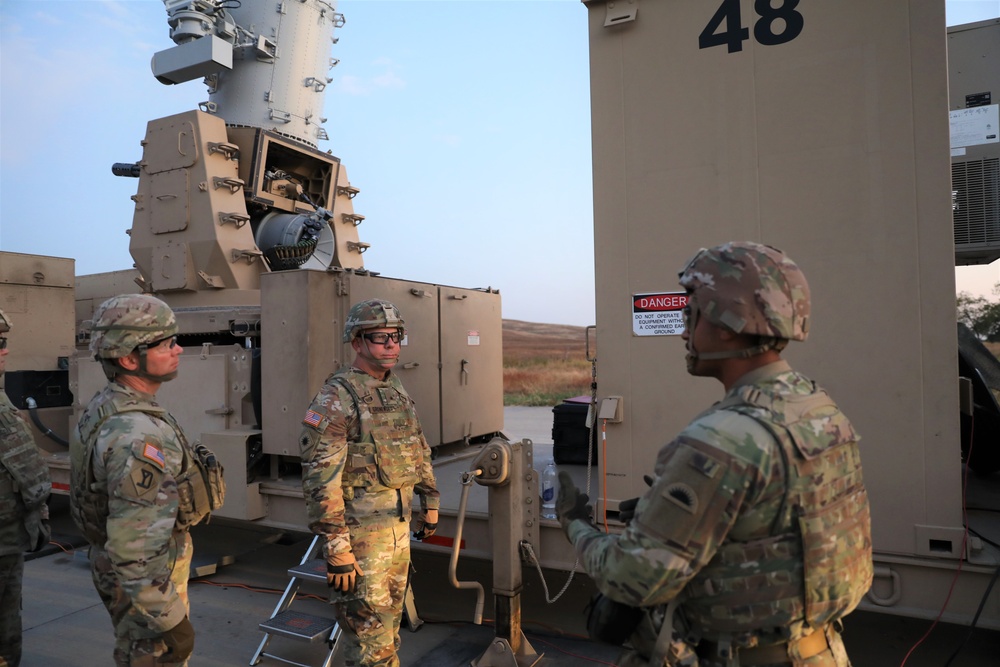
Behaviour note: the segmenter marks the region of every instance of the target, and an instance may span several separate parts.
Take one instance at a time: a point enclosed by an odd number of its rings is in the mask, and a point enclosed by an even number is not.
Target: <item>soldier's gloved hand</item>
[[[628,525],[634,518],[637,504],[640,498],[636,497],[619,502],[619,520]],[[650,475],[644,475],[643,478],[648,487],[652,487],[654,480]]]
[[[182,663],[189,658],[193,652],[194,642],[194,629],[188,618],[184,616],[184,619],[173,628],[163,634],[162,639],[170,651],[169,655],[172,662]]]
[[[327,559],[327,580],[328,586],[345,593],[354,592],[357,577],[364,575],[351,551],[342,553],[333,555]]]
[[[559,473],[559,489],[556,506],[559,521],[564,531],[568,531],[568,527],[573,520],[582,519],[591,523],[592,509],[589,504],[589,495],[580,493],[569,474],[564,471]]]
[[[436,531],[438,523],[438,510],[434,509],[429,509],[424,511],[420,519],[420,528],[413,535],[414,539],[422,540],[433,535]]]

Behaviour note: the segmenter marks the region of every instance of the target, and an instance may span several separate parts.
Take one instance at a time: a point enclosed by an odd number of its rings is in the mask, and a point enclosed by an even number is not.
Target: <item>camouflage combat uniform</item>
[[[873,572],[869,506],[862,476],[857,434],[827,393],[779,358],[786,343],[807,338],[810,309],[810,288],[801,270],[780,250],[752,242],[734,242],[699,251],[680,274],[680,283],[688,292],[685,327],[688,370],[695,375],[714,377],[728,387],[724,399],[701,414],[658,453],[651,488],[636,502],[634,516],[619,537],[602,533],[567,505],[565,530],[601,592],[616,602],[642,609],[641,620],[630,638],[634,650],[624,657],[622,665],[745,667],[848,667],[849,661],[835,624],[856,607],[871,584]],[[742,377],[730,379],[727,369],[743,372]],[[697,326],[702,317],[715,329]]]
[[[845,667],[849,662],[833,623],[853,609],[870,585],[872,573],[868,500],[862,483],[857,438],[849,422],[821,389],[780,361],[743,376],[721,402],[699,416],[657,455],[654,487],[639,501],[635,518],[620,537],[610,536],[581,521],[572,522],[568,534],[603,592],[615,600],[634,606],[653,607],[633,637],[633,646],[642,656],[649,656],[661,625],[653,623],[660,606],[680,597],[674,620],[674,653],[688,659],[667,664],[721,667],[731,663],[708,652],[794,641],[817,630],[826,632],[831,649],[798,664],[814,667]],[[691,656],[700,641],[700,663]]]
[[[38,550],[48,541],[48,508],[46,502],[50,494],[51,486],[48,470],[36,447],[28,427],[20,417],[6,394],[0,389],[0,664],[15,667],[20,663],[22,648],[21,597],[24,562],[23,552]]]
[[[431,464],[431,452],[420,428],[414,405],[396,376],[388,371],[383,381],[355,368],[343,368],[329,377],[307,411],[300,440],[303,469],[303,485],[310,528],[324,538],[327,555],[352,550],[363,573],[352,593],[331,591],[331,600],[347,639],[346,664],[370,667],[394,667],[398,665],[399,631],[409,564],[409,524],[414,491],[419,494],[422,509],[439,509],[439,496]]]
[[[116,638],[114,653],[116,665],[188,664],[156,662],[167,650],[160,636],[189,615],[187,587],[193,548],[188,529],[207,514],[207,509],[180,511],[185,478],[189,471],[198,470],[198,460],[173,417],[154,402],[153,397],[112,381],[92,399],[81,417],[71,442],[72,476],[71,506],[73,517],[91,544],[90,559],[94,584],[111,616]]]

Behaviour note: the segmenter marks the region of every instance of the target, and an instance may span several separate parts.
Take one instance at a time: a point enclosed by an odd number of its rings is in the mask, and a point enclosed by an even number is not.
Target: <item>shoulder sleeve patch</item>
[[[140,461],[131,467],[128,479],[123,481],[121,488],[121,496],[146,503],[152,503],[155,499],[160,488],[164,472],[152,464],[147,462]]]
[[[162,450],[158,445],[151,442],[146,442],[142,444],[140,460],[151,462],[157,466],[161,471],[165,469],[166,464],[165,457]]]
[[[309,409],[306,414],[303,420],[303,424],[314,429],[321,430],[320,426],[324,420],[324,415]]]

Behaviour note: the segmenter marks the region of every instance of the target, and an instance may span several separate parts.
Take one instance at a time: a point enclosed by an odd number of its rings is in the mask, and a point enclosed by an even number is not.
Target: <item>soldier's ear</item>
[[[119,358],[115,360],[122,368],[129,371],[133,371],[139,369],[139,353],[134,350],[124,357]]]

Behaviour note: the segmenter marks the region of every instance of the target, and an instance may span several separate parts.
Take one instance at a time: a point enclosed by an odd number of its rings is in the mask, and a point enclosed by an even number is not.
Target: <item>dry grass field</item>
[[[551,406],[559,404],[563,399],[590,393],[592,366],[586,359],[585,328],[577,326],[542,324],[505,319],[502,326],[504,399],[505,405],[538,406]]]
[[[563,399],[591,393],[591,364],[586,359],[585,328],[578,326],[543,324],[504,319],[502,324],[504,401],[505,405],[538,406],[553,406],[559,404]],[[985,343],[986,347],[1000,359],[1000,343]],[[591,337],[592,354],[596,351],[593,331]]]

